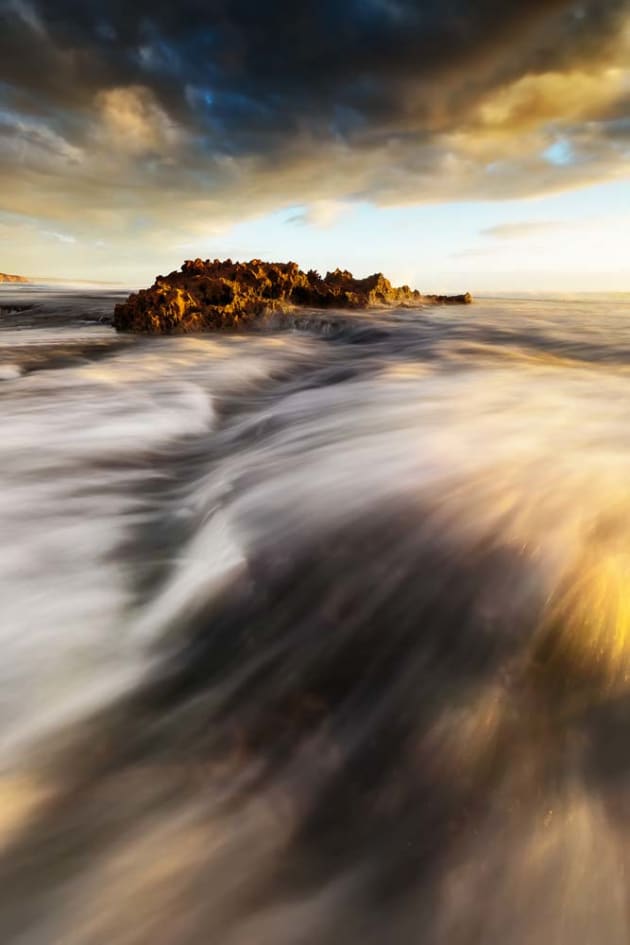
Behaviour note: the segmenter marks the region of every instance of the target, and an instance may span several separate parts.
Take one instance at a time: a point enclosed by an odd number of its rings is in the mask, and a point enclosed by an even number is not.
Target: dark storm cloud
[[[106,211],[133,199],[160,217],[176,202],[184,220],[187,200],[207,199],[207,213],[262,210],[283,203],[363,197],[383,202],[402,202],[443,197],[517,195],[614,174],[626,140],[621,78],[627,47],[628,0],[593,0],[577,4],[559,0],[440,0],[334,0],[271,0],[182,0],[178,3],[108,0],[0,0],[0,170],[14,183],[7,210],[27,211],[28,193],[40,201],[47,194],[52,215]],[[568,120],[585,160],[560,169],[544,157],[558,126]],[[513,130],[526,137],[514,149]],[[576,74],[580,93],[572,97]]]
[[[343,3],[317,0],[301,4],[279,0],[264,4],[250,0],[165,3],[61,0],[43,3],[9,0],[4,5],[0,44],[5,81],[43,103],[62,108],[88,105],[94,92],[109,85],[143,84],[152,88],[165,106],[185,122],[218,124],[234,147],[258,137],[258,146],[274,148],[276,135],[312,125],[319,133],[326,126],[330,134],[374,133],[400,123],[403,131],[415,111],[420,119],[432,113],[446,111],[443,121],[496,82],[504,82],[531,70],[548,72],[601,52],[601,44],[611,38],[626,4],[618,0],[604,0],[578,5],[559,0],[422,2],[406,0],[355,0]],[[418,83],[446,80],[445,101],[408,103],[405,93]],[[452,85],[463,73],[466,81]]]

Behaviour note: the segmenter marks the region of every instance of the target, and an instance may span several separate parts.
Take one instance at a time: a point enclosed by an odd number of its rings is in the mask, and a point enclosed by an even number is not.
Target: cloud
[[[5,158],[22,166],[43,166],[50,167],[55,164],[70,164],[75,165],[81,162],[83,155],[82,149],[73,145],[42,120],[38,120],[0,107],[0,156],[4,152]]]
[[[76,243],[76,238],[71,235],[49,230],[42,230],[42,235],[49,237],[62,243],[72,244]]]
[[[305,207],[292,221],[327,227],[356,200],[393,205],[439,200],[500,199],[533,195],[620,177],[627,173],[630,32],[628,0],[476,0],[349,0],[345,3],[230,0],[134,0],[0,0],[0,172],[3,182],[0,210],[46,217],[60,233],[77,221],[109,239],[185,242],[197,224],[218,225],[284,207]]]
[[[114,87],[98,94],[96,98],[96,104],[101,113],[102,127],[102,140],[114,149],[118,149],[133,155],[164,154],[172,151],[179,141],[180,134],[175,123],[157,102],[151,90],[143,86]]]
[[[590,63],[588,70],[572,69],[565,72],[546,72],[542,74],[528,74],[497,90],[482,103],[479,112],[482,125],[491,128],[507,128],[512,132],[539,126],[547,120],[557,125],[565,125],[600,114],[616,102],[622,103],[624,94],[629,91],[627,70],[621,67],[609,67],[604,63],[597,69]]]
[[[13,13],[19,18],[31,29],[40,35],[43,31],[42,23],[33,5],[25,0],[6,0],[6,7],[7,11]]]
[[[521,271],[547,269],[569,272],[573,265],[576,281],[596,270],[622,273],[627,271],[626,237],[628,222],[624,214],[591,215],[562,220],[527,220],[502,223],[480,231],[477,243],[450,255],[464,265],[469,261],[473,266],[481,260],[485,265]]]
[[[328,228],[335,224],[338,220],[352,211],[352,205],[347,202],[332,200],[320,200],[312,203],[289,218],[287,223],[312,226],[318,228]]]
[[[571,226],[567,222],[555,221],[524,221],[497,225],[480,231],[480,235],[497,239],[508,240],[527,238],[533,236],[545,235],[564,230]]]

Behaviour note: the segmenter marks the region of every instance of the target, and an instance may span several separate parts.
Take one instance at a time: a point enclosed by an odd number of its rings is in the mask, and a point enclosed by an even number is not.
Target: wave
[[[298,942],[399,943],[619,943],[627,941],[627,727],[630,678],[629,529],[630,440],[626,420],[628,326],[616,311],[601,310],[599,324],[568,307],[561,314],[494,303],[468,314],[403,312],[309,322],[242,336],[135,341],[101,358],[15,378],[3,384],[0,515],[7,541],[0,562],[8,608],[3,636],[1,777],[0,930],[4,942],[136,945],[144,942],[294,945]]]

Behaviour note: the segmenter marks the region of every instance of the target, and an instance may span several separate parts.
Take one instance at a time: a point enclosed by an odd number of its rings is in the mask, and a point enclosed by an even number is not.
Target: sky
[[[0,270],[40,278],[103,280],[139,287],[193,257],[294,260],[307,269],[349,268],[360,277],[376,270],[425,291],[630,291],[630,0],[266,0],[40,0],[0,0]]]

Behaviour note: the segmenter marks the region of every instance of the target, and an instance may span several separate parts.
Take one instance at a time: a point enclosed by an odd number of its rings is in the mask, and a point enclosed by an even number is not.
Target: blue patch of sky
[[[220,112],[223,118],[229,118],[231,113],[239,117],[243,115],[262,115],[267,114],[272,110],[269,104],[241,91],[224,89],[213,89],[205,86],[187,85],[186,90],[186,96],[189,103],[193,107],[200,108],[205,111]]]
[[[572,144],[565,138],[559,138],[543,152],[543,156],[547,162],[555,166],[567,166],[575,162],[575,154]]]
[[[197,108],[206,109],[210,108],[214,105],[215,99],[214,93],[210,88],[191,84],[185,85],[185,96],[188,103],[192,108]]]

